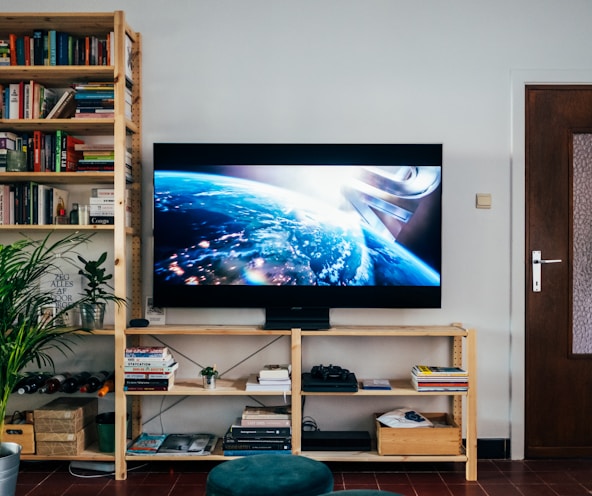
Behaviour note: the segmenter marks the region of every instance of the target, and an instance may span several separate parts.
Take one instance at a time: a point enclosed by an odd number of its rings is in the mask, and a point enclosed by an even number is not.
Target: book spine
[[[166,379],[124,379],[124,385],[129,386],[168,386],[172,382],[170,377]]]
[[[171,387],[169,386],[125,386],[124,384],[124,391],[136,392],[149,391],[169,391]]]
[[[260,450],[251,450],[229,449],[224,449],[223,453],[225,457],[226,456],[247,456],[251,455],[260,454]],[[266,454],[290,455],[292,450],[269,450],[265,450]]]
[[[124,378],[127,384],[128,380],[168,380],[173,376],[173,372],[166,373],[150,372],[145,373],[125,372],[124,370]]]
[[[267,428],[266,427],[258,428],[250,428],[242,426],[232,426],[230,430],[233,437],[237,439],[241,437],[246,438],[257,438],[269,436],[282,436],[287,437],[291,436],[291,427],[283,427],[275,428],[271,427]]]

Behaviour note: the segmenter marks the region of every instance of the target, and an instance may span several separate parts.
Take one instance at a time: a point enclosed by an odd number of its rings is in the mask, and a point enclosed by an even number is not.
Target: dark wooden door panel
[[[572,179],[571,156],[573,133],[592,128],[592,88],[587,86],[527,86],[526,91],[526,283],[526,342],[525,453],[527,457],[559,457],[592,456],[591,402],[592,362],[589,356],[574,356],[571,352],[572,312],[571,232],[572,226]],[[533,250],[541,250],[543,259],[562,259],[561,263],[541,265],[542,278],[542,291],[537,293],[532,291],[532,269],[531,258]]]

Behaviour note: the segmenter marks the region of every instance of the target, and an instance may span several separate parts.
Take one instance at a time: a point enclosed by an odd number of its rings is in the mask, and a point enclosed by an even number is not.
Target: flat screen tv
[[[267,328],[325,329],[329,327],[329,308],[440,308],[441,302],[442,144],[284,144],[154,143],[154,218],[153,296],[155,305],[163,307],[202,307],[265,308]]]

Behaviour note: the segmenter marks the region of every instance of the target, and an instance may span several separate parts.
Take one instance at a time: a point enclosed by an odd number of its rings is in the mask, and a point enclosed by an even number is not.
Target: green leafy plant
[[[74,334],[84,329],[78,327],[65,327],[64,322],[69,313],[88,297],[84,296],[59,308],[55,307],[54,295],[50,289],[43,289],[41,283],[48,274],[59,274],[65,262],[76,266],[74,255],[77,248],[88,241],[92,235],[78,233],[62,236],[54,241],[50,232],[46,237],[36,240],[29,238],[22,239],[10,244],[0,244],[0,441],[2,435],[8,400],[17,382],[24,376],[23,370],[29,363],[36,363],[37,367],[55,367],[50,352],[56,350],[66,355],[72,351],[72,343],[82,335]]]
[[[201,369],[200,375],[206,377],[213,377],[217,378],[219,374],[219,373],[216,369],[216,365],[212,366],[214,367],[208,366]]]
[[[84,303],[97,304],[112,301],[119,306],[127,302],[125,299],[117,296],[112,292],[113,288],[108,282],[113,278],[112,274],[108,274],[105,267],[102,267],[107,257],[107,252],[103,252],[97,260],[88,260],[78,254],[78,258],[83,265],[79,272],[86,280],[87,286],[83,290],[86,298]]]

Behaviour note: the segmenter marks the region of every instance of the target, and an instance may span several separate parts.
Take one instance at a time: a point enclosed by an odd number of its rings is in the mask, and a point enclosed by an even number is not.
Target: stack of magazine
[[[156,454],[177,455],[190,455],[201,456],[210,455],[214,449],[218,438],[216,435],[208,433],[168,434],[159,434],[143,433],[127,448],[127,454],[136,455]]]
[[[468,391],[468,375],[466,371],[460,367],[448,366],[415,365],[412,369],[411,374],[412,384],[417,391]]]

